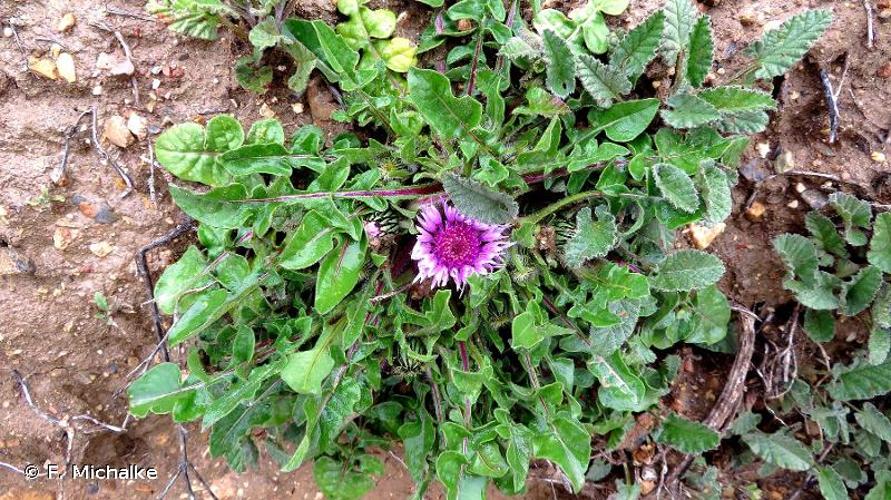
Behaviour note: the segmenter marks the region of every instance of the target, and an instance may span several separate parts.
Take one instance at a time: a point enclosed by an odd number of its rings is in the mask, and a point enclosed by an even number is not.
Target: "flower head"
[[[486,274],[503,265],[504,251],[512,245],[505,233],[507,226],[486,224],[460,214],[455,208],[446,202],[439,204],[428,204],[421,209],[417,227],[419,234],[412,252],[411,258],[417,262],[419,271],[416,281],[432,279],[432,286],[445,286],[451,277],[460,290],[466,283],[469,276],[473,274]]]

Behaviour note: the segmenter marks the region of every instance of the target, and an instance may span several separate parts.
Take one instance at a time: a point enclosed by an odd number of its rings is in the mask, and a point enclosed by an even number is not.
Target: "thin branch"
[[[134,101],[136,106],[141,106],[140,97],[136,72],[136,67],[133,61],[133,56],[132,51],[126,40],[119,30],[115,29],[108,25],[102,22],[89,23],[99,29],[113,34],[123,51],[126,59],[130,64],[134,71],[130,76],[131,85],[133,89]]]
[[[867,23],[867,48],[871,50],[875,47],[875,36],[874,23],[875,13],[873,8],[869,0],[863,0],[864,9],[866,13]]]
[[[823,88],[829,116],[829,144],[833,144],[837,138],[839,123],[839,112],[836,94],[833,89],[832,83],[826,70],[821,68],[819,74]]]
[[[113,15],[130,18],[141,20],[149,22],[154,22],[158,20],[153,17],[147,16],[140,13],[132,12],[109,5],[105,5],[105,9],[108,14]]]
[[[754,351],[755,331],[755,315],[746,313],[739,316],[738,320],[739,330],[738,341],[739,345],[736,357],[723,390],[717,401],[703,423],[715,431],[722,432],[725,426],[732,420],[739,402],[744,395],[746,378]],[[674,485],[682,477],[693,462],[694,455],[686,455],[682,461],[678,464],[665,481],[667,486]]]
[[[77,118],[73,124],[66,128],[63,134],[63,142],[62,158],[59,164],[53,170],[50,174],[51,181],[55,184],[61,183],[65,177],[70,153],[70,141],[78,131],[80,124],[84,117],[93,112],[92,108],[81,113]]]

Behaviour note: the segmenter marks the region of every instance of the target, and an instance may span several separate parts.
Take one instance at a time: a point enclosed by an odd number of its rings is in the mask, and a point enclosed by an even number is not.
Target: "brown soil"
[[[135,112],[146,118],[154,132],[174,123],[231,111],[246,124],[272,112],[291,130],[302,123],[326,120],[325,105],[332,99],[325,86],[316,86],[309,101],[278,90],[260,97],[240,90],[233,80],[232,65],[242,48],[226,34],[216,44],[180,38],[155,21],[106,13],[106,3],[99,0],[23,2],[0,0],[0,16],[6,28],[11,19],[17,35],[0,39],[0,182],[0,264],[12,255],[15,266],[0,266],[0,369],[0,461],[16,465],[64,462],[67,442],[64,430],[41,419],[25,404],[10,370],[24,374],[38,408],[61,419],[84,413],[117,426],[126,417],[126,398],[113,395],[125,384],[127,374],[154,346],[155,340],[133,258],[137,249],[173,228],[179,215],[166,192],[166,177],[157,171],[157,205],[149,199],[146,141],[123,148],[105,146],[134,180],[136,191],[122,199],[123,184],[110,165],[101,162],[80,131],[72,141],[65,183],[55,186],[49,175],[61,160],[64,130],[85,110],[97,106],[100,131],[108,117]],[[736,209],[724,233],[711,247],[729,265],[724,287],[738,303],[779,305],[789,300],[780,283],[783,269],[770,250],[771,237],[798,228],[808,207],[795,185],[825,193],[842,188],[887,204],[891,201],[891,167],[870,158],[875,151],[891,156],[888,134],[891,123],[891,79],[880,69],[891,63],[891,18],[876,21],[877,48],[865,49],[865,15],[860,2],[711,0],[710,14],[718,43],[715,53],[726,78],[738,67],[734,53],[759,35],[764,27],[808,7],[833,8],[836,22],[807,60],[779,83],[780,107],[769,132],[756,137],[744,160],[742,180],[735,193]],[[27,481],[0,467],[0,499],[36,498],[149,498],[157,495],[179,463],[179,440],[168,417],[155,417],[129,423],[126,433],[76,433],[71,454],[75,463],[139,464],[158,468],[160,479],[148,482]],[[319,498],[308,467],[286,475],[265,458],[258,468],[239,475],[228,471],[224,463],[206,456],[205,435],[192,425],[188,452],[219,498]],[[95,67],[101,52],[122,56],[115,37],[90,25],[99,20],[119,30],[132,47],[141,106],[136,105],[128,76],[113,77]],[[25,69],[27,56],[48,53],[54,40],[75,58],[77,82],[43,79]],[[835,175],[840,182],[814,177],[781,177],[762,183],[754,199],[766,206],[765,215],[753,222],[742,215],[756,178],[771,173],[778,158],[792,159],[797,169]],[[826,68],[838,86],[846,55],[849,69],[840,96],[841,127],[837,144],[827,144],[828,119],[817,69]],[[387,453],[387,472],[370,498],[406,498],[413,487],[406,470]],[[332,19],[335,11],[327,0],[310,0],[297,7],[302,15]],[[101,291],[111,302],[113,325],[96,316],[93,294]],[[632,25],[662,2],[635,0],[627,19]],[[177,258],[175,249],[153,252],[150,266],[155,273]],[[402,31],[411,34],[426,12],[413,3]],[[55,30],[60,18],[71,11],[78,23],[64,34]],[[143,17],[139,0],[107,5]],[[529,497],[551,497],[552,485],[538,482]],[[181,480],[173,487],[172,498],[186,493]],[[710,374],[702,379],[708,391],[714,389]],[[753,145],[768,144],[766,159]],[[700,416],[708,410],[692,408],[687,413]],[[298,114],[291,105],[301,103],[305,111]]]

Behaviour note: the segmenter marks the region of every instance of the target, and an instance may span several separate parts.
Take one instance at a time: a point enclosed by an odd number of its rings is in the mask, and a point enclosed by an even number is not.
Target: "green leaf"
[[[759,432],[754,432],[741,436],[742,439],[756,455],[768,463],[783,468],[795,471],[804,471],[810,469],[814,464],[811,452],[800,442],[789,435],[781,433],[767,434]]]
[[[470,130],[479,125],[482,114],[482,107],[480,103],[470,96],[454,97],[448,78],[434,70],[425,70],[413,68],[408,73],[409,97],[426,121],[437,134],[446,139],[456,139],[467,135]]]
[[[320,394],[322,384],[334,368],[334,361],[330,354],[328,344],[320,339],[314,349],[290,354],[287,359],[287,363],[280,372],[280,376],[291,389],[300,394]]]
[[[156,141],[155,148],[158,161],[162,166],[180,179],[199,182],[212,186],[226,185],[231,178],[217,161],[217,157],[223,152],[239,147],[244,139],[244,132],[239,123],[230,115],[221,115],[210,119],[206,128],[194,123],[186,123],[175,125],[160,135]]]
[[[328,456],[324,456],[315,460],[313,467],[313,476],[317,485],[327,499],[336,500],[358,500],[374,489],[377,483],[377,478],[384,473],[384,465],[378,458],[367,454],[362,454],[358,457],[359,465],[358,470],[347,463],[341,463]]]
[[[844,370],[828,388],[828,392],[833,398],[843,401],[847,401],[868,399],[885,394],[891,390],[891,362],[886,362],[879,365],[862,365],[850,367]]]
[[[417,60],[416,56],[417,48],[409,39],[401,37],[396,37],[389,40],[375,42],[375,46],[380,56],[385,62],[387,68],[398,73],[405,73],[416,64]]]
[[[693,87],[700,87],[711,69],[713,62],[713,57],[714,47],[709,16],[700,16],[691,30],[690,39],[689,53],[687,57],[687,77]]]
[[[283,145],[274,144],[251,144],[228,151],[219,157],[220,162],[229,174],[235,177],[242,177],[261,173],[280,176],[290,175],[292,169],[300,165]]]
[[[882,273],[877,267],[871,266],[867,266],[862,268],[850,281],[844,283],[842,287],[842,293],[841,308],[843,313],[848,316],[855,316],[864,310],[871,304],[883,282]]]
[[[664,7],[665,23],[660,51],[661,56],[669,67],[676,67],[679,53],[687,51],[694,26],[699,16],[698,10],[690,0],[667,0]]]
[[[585,481],[585,474],[591,454],[590,434],[578,422],[567,417],[561,415],[554,418],[551,424],[552,432],[543,432],[534,434],[532,440],[534,457],[549,460],[557,464],[566,475],[575,492],[580,491]]]
[[[891,212],[885,212],[876,216],[873,228],[873,235],[867,257],[869,262],[880,269],[885,273],[891,274]]]
[[[807,309],[805,312],[803,327],[808,336],[815,342],[827,342],[833,339],[835,335],[835,319],[833,313],[827,310],[819,310]]]
[[[576,58],[576,72],[585,89],[592,97],[597,105],[605,108],[610,106],[614,100],[630,92],[632,87],[631,83],[621,70],[606,65],[590,55],[580,53]]]
[[[871,207],[867,201],[860,200],[853,196],[839,191],[832,193],[829,197],[830,203],[842,219],[844,224],[844,236],[846,241],[853,246],[864,246],[867,242],[867,236],[858,228],[870,228],[870,223],[872,216]]]
[[[653,166],[652,171],[655,183],[666,200],[674,207],[685,212],[690,213],[695,212],[699,207],[699,198],[698,193],[690,177],[682,170],[671,164],[665,163],[661,163]]]
[[[177,303],[184,293],[191,290],[201,289],[213,281],[209,273],[204,272],[207,261],[203,254],[194,246],[190,246],[179,260],[167,268],[158,279],[154,289],[155,302],[162,313],[170,315],[175,312]]]
[[[719,119],[721,116],[715,107],[706,101],[692,94],[681,93],[671,97],[667,102],[674,109],[668,110],[664,110],[660,113],[663,119],[669,126],[676,128],[694,128]]]
[[[724,273],[725,269],[723,264],[718,257],[698,250],[681,250],[667,256],[658,267],[655,275],[650,278],[651,287],[665,291],[687,291],[704,288],[717,282]]]
[[[867,431],[877,436],[886,442],[891,443],[891,420],[880,411],[871,403],[868,402],[863,405],[862,409],[855,413],[855,418],[858,423],[862,427]]]
[[[228,9],[218,2],[203,2],[199,4],[187,2],[151,1],[146,4],[146,9],[149,13],[163,17],[169,21],[168,28],[175,32],[182,33],[190,37],[207,40],[216,40],[218,36],[218,30],[220,22],[220,14],[227,14]]]
[[[140,418],[144,417],[149,413],[163,414],[171,412],[177,402],[189,396],[195,386],[183,386],[181,382],[181,375],[179,366],[173,363],[166,362],[157,364],[129,385],[127,391],[129,397],[130,411],[133,415]]]
[[[586,207],[577,212],[575,232],[572,237],[568,239],[563,248],[566,264],[571,267],[581,267],[587,260],[604,256],[616,245],[618,233],[615,218],[604,205],[596,208],[597,222],[593,221],[590,207]]]
[[[868,342],[868,360],[870,364],[875,365],[881,364],[887,361],[889,349],[891,349],[891,329],[877,325],[873,325],[870,334]]]
[[[518,204],[510,195],[492,190],[478,182],[452,174],[446,174],[442,180],[443,187],[456,208],[461,214],[487,224],[505,224],[514,220],[519,212]]]
[[[618,142],[630,142],[640,135],[649,126],[659,109],[659,100],[654,98],[621,102],[614,104],[606,109],[592,109],[587,118],[592,128],[598,128],[603,130],[609,139]]]
[[[434,448],[436,433],[434,422],[423,408],[419,413],[419,420],[403,423],[398,430],[398,435],[403,441],[405,462],[413,480],[418,483],[422,481],[428,466],[428,458]]]
[[[759,90],[735,86],[724,86],[701,90],[696,96],[706,101],[716,108],[720,113],[736,113],[746,111],[755,111],[772,110],[776,108],[776,103],[770,94]]]
[[[695,327],[691,334],[684,340],[689,343],[696,343],[710,345],[715,344],[726,337],[731,314],[730,306],[724,294],[715,286],[711,285],[697,292],[693,305],[695,316]]]
[[[250,30],[248,38],[255,49],[261,51],[274,46],[278,44],[282,37],[274,20],[270,18],[262,21],[258,23]]]
[[[716,224],[721,222],[731,215],[732,209],[732,194],[727,176],[724,171],[713,165],[703,169],[702,173],[703,189],[702,193],[706,209],[703,219],[708,223],[712,224]]]
[[[278,260],[280,267],[291,270],[300,270],[315,264],[325,256],[334,246],[335,229],[331,227],[330,222],[316,211],[310,211],[303,218],[299,227],[288,235]]]
[[[597,378],[600,385],[598,392],[598,400],[605,407],[620,411],[638,411],[646,391],[646,387],[643,380],[630,370],[618,351],[606,358],[596,355],[591,358],[587,364],[589,370]]]
[[[575,67],[573,55],[566,42],[551,30],[545,30],[542,37],[544,52],[548,61],[546,69],[546,83],[548,90],[564,100],[575,91]]]
[[[321,262],[316,280],[315,297],[314,305],[317,312],[324,315],[336,306],[351,292],[358,282],[364,265],[367,243],[364,237],[361,241],[347,239],[333,251],[328,253],[326,257]]]
[[[818,263],[816,249],[812,241],[802,235],[792,234],[783,234],[776,237],[773,241],[774,248],[780,256],[793,277],[797,278],[806,286],[810,286],[815,283],[818,269]]]
[[[167,332],[169,345],[173,347],[198,334],[206,329],[223,315],[227,311],[226,304],[229,295],[226,290],[214,289],[201,295],[192,304],[176,321]]]
[[[805,222],[806,227],[819,247],[824,251],[828,252],[841,257],[847,257],[848,253],[846,249],[845,242],[839,234],[833,222],[826,216],[816,211],[811,211],[806,215]]]
[[[733,134],[745,134],[750,135],[762,132],[766,129],[770,119],[769,115],[764,111],[742,111],[733,113],[723,113],[722,120],[716,123],[716,128],[722,132]]]
[[[761,40],[752,44],[747,51],[754,58],[758,68],[754,75],[760,79],[769,79],[783,74],[802,58],[814,42],[821,37],[832,21],[832,14],[827,10],[810,10],[794,16],[784,23],[779,28],[766,32]]]
[[[173,200],[180,209],[194,219],[202,223],[215,228],[233,229],[241,226],[251,214],[254,209],[250,206],[232,201],[240,201],[248,198],[245,186],[238,184],[234,184],[213,189],[204,194],[199,194],[172,184],[168,188]]]
[[[663,421],[655,436],[657,442],[668,445],[686,454],[699,454],[716,448],[721,440],[718,433],[705,425],[701,423],[688,420],[672,412]]]
[[[653,59],[662,37],[665,23],[665,15],[663,11],[659,10],[650,15],[646,20],[627,33],[612,52],[610,65],[617,68],[621,68],[630,80],[636,80],[645,70],[647,66]]]
[[[259,120],[253,123],[248,133],[245,144],[275,144],[284,145],[285,139],[285,133],[282,125],[280,121],[273,118]]]
[[[846,486],[841,476],[833,469],[829,467],[821,467],[818,468],[817,477],[819,488],[822,495],[825,500],[846,500],[849,498]]]

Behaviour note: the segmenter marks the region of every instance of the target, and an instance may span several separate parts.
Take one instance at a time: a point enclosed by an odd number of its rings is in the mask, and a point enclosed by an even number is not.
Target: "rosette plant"
[[[133,415],[170,414],[177,422],[198,421],[209,434],[210,453],[242,471],[264,453],[279,461],[286,472],[311,462],[320,489],[331,498],[357,498],[371,489],[383,468],[379,450],[399,446],[420,498],[435,479],[450,498],[483,497],[489,482],[508,494],[522,493],[538,465],[550,462],[575,492],[588,480],[623,477],[600,458],[612,452],[633,425],[635,413],[652,410],[669,391],[679,362],[673,348],[681,342],[726,352],[730,305],[716,286],[725,269],[719,258],[700,250],[676,249],[675,229],[688,224],[717,224],[729,215],[736,165],[751,133],[764,129],[775,104],[769,93],[770,79],[795,63],[829,24],[829,14],[815,10],[794,17],[749,50],[750,69],[737,80],[719,83],[706,77],[713,67],[710,23],[688,0],[673,0],[629,32],[606,32],[602,14],[619,14],[618,2],[593,1],[568,18],[533,4],[531,20],[522,17],[517,1],[505,7],[500,0],[463,0],[433,13],[430,27],[418,40],[417,57],[437,69],[409,68],[403,80],[384,59],[369,58],[354,36],[373,14],[358,3],[341,3],[352,21],[337,30],[320,21],[289,19],[282,24],[283,35],[309,50],[321,75],[342,90],[342,106],[334,118],[353,124],[354,131],[331,137],[312,125],[287,134],[275,119],[253,123],[247,133],[231,115],[166,130],[156,141],[157,159],[178,180],[168,188],[175,203],[198,223],[197,242],[159,277],[154,296],[161,311],[174,317],[167,343],[184,348],[186,373],[175,362],[157,364],[128,387]],[[673,415],[660,439],[691,454],[718,445],[715,431]],[[649,63],[658,58],[675,72],[643,75]],[[667,91],[656,95],[650,78],[665,78]],[[695,444],[689,446],[679,429],[694,429]]]

